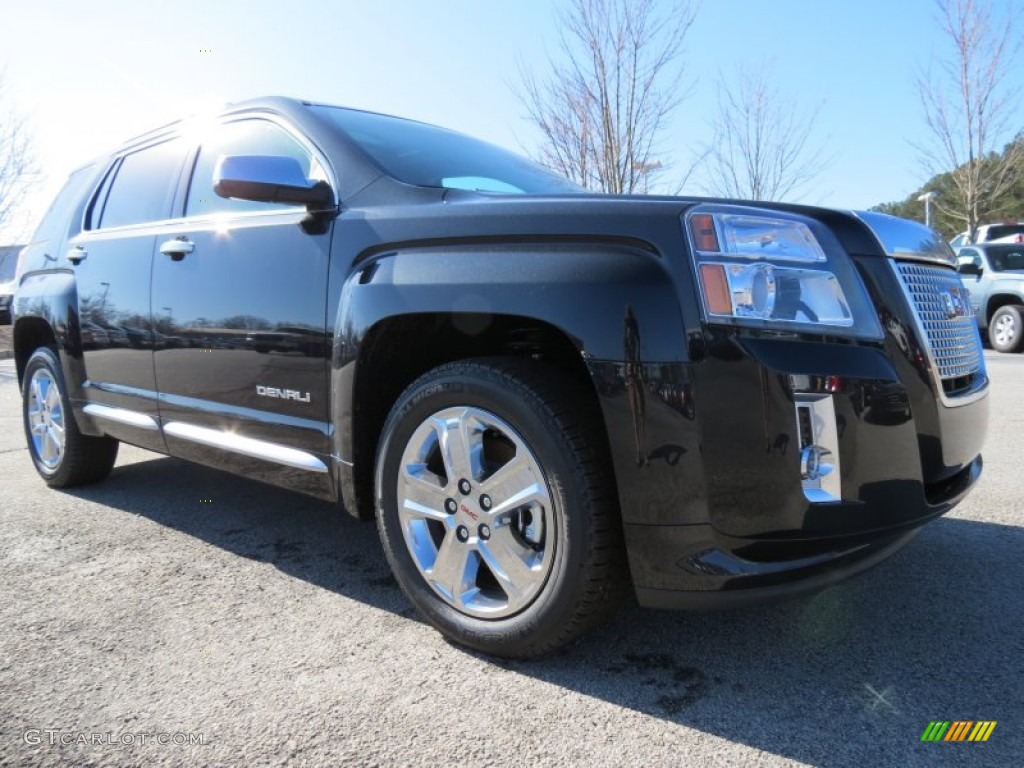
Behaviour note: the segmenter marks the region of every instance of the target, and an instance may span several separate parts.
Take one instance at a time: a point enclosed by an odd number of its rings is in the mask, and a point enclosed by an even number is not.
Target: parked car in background
[[[8,324],[12,322],[11,307],[15,290],[15,277],[18,254],[24,246],[18,245],[0,246],[0,324]]]
[[[1024,222],[1003,222],[1005,223],[982,225],[977,228],[973,237],[969,231],[962,232],[950,241],[951,247],[956,248],[971,244],[994,243],[1024,243]]]
[[[129,346],[129,337],[126,331],[121,327],[114,325],[105,325],[101,323],[96,324],[107,333],[108,341],[110,347],[119,348],[125,348]]]
[[[111,341],[109,333],[103,327],[96,323],[87,321],[81,323],[79,331],[82,346],[84,350],[97,349],[102,349],[111,346]]]
[[[957,248],[958,269],[965,286],[970,291],[970,303],[982,331],[987,331],[991,347],[1000,352],[1016,353],[1024,349],[1024,244],[987,243]]]

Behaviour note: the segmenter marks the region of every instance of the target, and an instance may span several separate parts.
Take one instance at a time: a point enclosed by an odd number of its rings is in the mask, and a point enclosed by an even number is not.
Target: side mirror
[[[298,161],[292,157],[265,155],[225,155],[218,159],[213,173],[214,191],[221,197],[265,202],[304,205],[311,210],[322,210],[334,205],[334,197],[330,185],[323,181],[313,181],[306,178]]]
[[[970,275],[980,277],[983,271],[981,266],[972,262],[965,262],[958,264],[957,271],[962,275]]]

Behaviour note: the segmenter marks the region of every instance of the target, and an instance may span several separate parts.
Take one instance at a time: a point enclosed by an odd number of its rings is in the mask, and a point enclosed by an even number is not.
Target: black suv
[[[119,440],[342,503],[355,517],[376,518],[386,555],[403,590],[429,621],[459,643],[501,656],[532,656],[560,646],[603,618],[629,589],[647,606],[706,607],[781,597],[826,585],[881,560],[961,499],[979,477],[989,387],[978,336],[949,247],[928,228],[879,214],[680,197],[612,197],[586,194],[558,176],[502,149],[429,125],[355,110],[278,98],[233,106],[213,120],[179,122],[137,138],[74,173],[20,258],[14,309],[16,360],[31,458],[47,483],[57,487],[99,480],[111,472]]]

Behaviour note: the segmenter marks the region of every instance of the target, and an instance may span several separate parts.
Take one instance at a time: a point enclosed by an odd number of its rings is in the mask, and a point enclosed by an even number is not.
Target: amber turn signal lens
[[[691,232],[697,251],[719,253],[719,244],[713,216],[709,214],[694,214],[689,220]]]
[[[719,315],[733,315],[733,310],[729,288],[724,266],[720,264],[701,264],[699,268],[701,281],[703,286],[707,309],[709,313]]]

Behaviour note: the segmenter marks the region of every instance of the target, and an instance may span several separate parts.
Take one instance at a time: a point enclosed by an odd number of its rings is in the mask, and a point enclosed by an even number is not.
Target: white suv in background
[[[977,228],[973,241],[969,231],[962,232],[951,240],[950,244],[954,249],[963,245],[986,243],[1019,243],[1024,242],[1024,222],[1004,222],[1006,223],[982,225]]]
[[[12,323],[11,308],[12,300],[15,287],[15,276],[17,256],[23,246],[19,245],[0,246],[0,324],[8,324]]]

